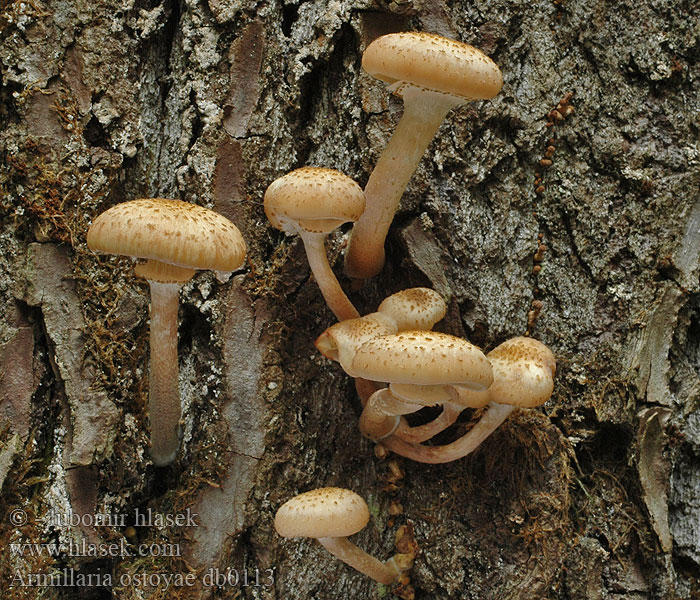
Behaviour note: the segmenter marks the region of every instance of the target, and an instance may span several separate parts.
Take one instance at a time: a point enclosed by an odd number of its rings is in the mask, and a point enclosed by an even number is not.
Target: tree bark
[[[442,0],[254,2],[232,0],[10,1],[0,4],[0,306],[0,596],[11,598],[334,598],[388,598],[386,590],[336,560],[311,540],[282,540],[272,526],[275,509],[298,492],[325,486],[349,487],[367,499],[373,520],[353,541],[382,561],[394,554],[398,526],[411,525],[420,551],[408,582],[391,589],[395,597],[424,599],[691,599],[700,596],[700,416],[700,146],[700,27],[693,3],[495,0],[487,3]],[[339,169],[364,186],[401,113],[402,104],[360,68],[362,50],[379,34],[404,30],[431,31],[478,46],[501,66],[506,84],[498,97],[451,111],[410,182],[387,239],[385,270],[356,291],[341,274],[346,229],[327,239],[331,263],[360,314],[371,313],[388,294],[417,284],[435,288],[449,303],[448,315],[437,327],[487,349],[526,331],[552,348],[558,362],[554,396],[542,409],[517,411],[470,457],[442,465],[419,464],[393,456],[379,459],[357,428],[360,405],[351,379],[314,349],[313,340],[335,321],[309,273],[301,242],[269,227],[261,205],[265,187],[282,174],[306,164]],[[180,294],[179,353],[184,435],[176,464],[159,470],[149,461],[147,419],[148,293],[126,258],[94,255],[85,246],[86,229],[96,215],[116,202],[157,195],[211,206],[238,224],[250,247],[247,267],[225,283],[201,271]],[[60,543],[58,556],[19,554],[17,543]],[[448,444],[469,426],[467,414],[438,440]],[[79,550],[101,545],[106,555],[85,556]]]

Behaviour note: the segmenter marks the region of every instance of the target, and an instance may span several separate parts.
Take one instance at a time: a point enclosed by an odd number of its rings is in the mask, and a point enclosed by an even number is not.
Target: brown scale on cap
[[[88,245],[92,250],[141,258],[153,259],[179,266],[197,269],[208,269],[220,271],[232,271],[239,268],[245,256],[246,245],[238,229],[224,217],[206,208],[186,202],[166,199],[139,199],[116,205],[98,216],[90,228],[87,239]]]
[[[502,88],[502,78],[501,71],[489,57],[471,45],[430,33],[420,32],[401,32],[382,36],[370,44],[363,54],[362,66],[370,74],[382,80],[392,83],[398,81],[406,82],[428,89],[450,94],[470,100],[493,98]]]
[[[458,384],[468,385],[476,389],[487,389],[492,383],[491,369],[487,359],[479,348],[460,338],[443,333],[423,331],[407,331],[393,335],[382,336],[369,341],[359,348],[352,363],[353,370],[358,376],[373,380],[394,383],[406,383],[422,385]]]

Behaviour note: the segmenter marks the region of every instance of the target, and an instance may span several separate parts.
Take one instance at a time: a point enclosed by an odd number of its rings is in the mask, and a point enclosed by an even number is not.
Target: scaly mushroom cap
[[[181,267],[222,271],[232,271],[240,267],[245,257],[246,245],[239,230],[229,220],[215,212],[200,206],[186,202],[166,199],[138,199],[116,205],[99,215],[89,229],[87,237],[88,246],[92,250],[141,258],[153,259]]]
[[[357,183],[340,172],[330,169],[314,167],[303,167],[278,178],[267,188],[264,198],[264,210],[271,224],[276,228],[289,233],[296,233],[296,225],[309,232],[327,233],[344,223],[356,221],[364,211],[365,205],[364,193]]]
[[[458,384],[477,389],[487,389],[492,383],[491,365],[479,348],[460,338],[446,334],[428,331],[408,331],[397,334],[382,336],[366,342],[358,349],[352,362],[353,376],[389,383],[402,383],[424,385]]]
[[[502,74],[497,65],[485,54],[471,45],[430,33],[418,32],[403,32],[390,34],[379,37],[368,46],[362,57],[362,65],[365,71],[374,76],[389,83],[403,82],[470,100],[493,98],[502,88]]]
[[[554,355],[543,343],[528,337],[516,337],[504,342],[487,354],[493,370],[494,381],[489,391],[489,400],[502,404],[508,404],[523,407],[534,407],[543,404],[552,394],[556,369],[556,361]]]
[[[399,332],[407,330],[429,330],[446,315],[447,307],[441,295],[431,288],[407,288],[388,297],[379,305],[378,312],[388,314],[396,321]]]
[[[337,323],[327,329],[315,342],[316,348],[325,356],[340,363],[341,367],[351,376],[351,363],[357,349],[368,340],[384,335],[396,333],[397,329],[395,322],[390,316],[377,312],[353,319],[348,319]]]
[[[348,537],[364,528],[369,520],[369,511],[366,503],[362,497],[350,490],[332,487],[313,490],[303,493],[289,500],[279,508],[276,514],[274,524],[277,533],[284,537],[309,537],[313,538],[334,537]]]

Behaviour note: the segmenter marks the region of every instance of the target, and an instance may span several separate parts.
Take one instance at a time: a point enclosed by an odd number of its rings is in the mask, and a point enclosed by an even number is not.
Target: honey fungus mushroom
[[[327,234],[344,223],[357,220],[365,208],[364,194],[359,186],[350,178],[335,170],[315,167],[303,167],[276,179],[265,192],[264,207],[268,219],[272,225],[288,234],[298,234],[303,241],[310,267],[326,303],[340,321],[360,316],[341,288],[328,262],[324,241]]]
[[[181,406],[178,382],[178,367],[177,344],[179,291],[183,283],[191,279],[197,269],[208,269],[220,272],[230,272],[240,268],[245,256],[246,245],[239,230],[229,220],[213,211],[197,205],[181,201],[165,199],[139,199],[115,205],[98,216],[89,229],[87,239],[88,247],[94,251],[124,255],[147,260],[135,267],[136,274],[148,280],[151,294],[150,323],[149,411],[151,439],[151,453],[154,463],[159,466],[166,466],[175,460],[179,444],[179,426]]]
[[[343,488],[328,487],[313,490],[303,493],[289,500],[278,509],[274,522],[277,533],[283,537],[305,537],[316,538],[319,543],[338,559],[378,582],[388,585],[394,583],[403,572],[411,568],[414,557],[406,554],[396,554],[385,562],[381,562],[352,543],[347,538],[363,529],[369,521],[369,510],[364,499],[354,492]]]
[[[380,271],[384,263],[384,242],[403,193],[430,142],[450,110],[471,100],[493,98],[502,88],[502,75],[495,63],[479,50],[467,44],[430,33],[404,32],[381,36],[371,43],[363,53],[362,66],[366,72],[390,84],[390,89],[404,99],[404,113],[393,135],[377,163],[365,187],[366,210],[354,225],[345,261],[345,271],[348,276],[359,279],[371,278]]]
[[[452,443],[440,446],[429,446],[409,443],[395,436],[390,436],[380,442],[388,449],[407,458],[424,463],[443,463],[459,459],[474,451],[482,442],[506,420],[516,407],[529,408],[539,406],[548,400],[553,391],[556,362],[554,355],[543,343],[528,337],[515,337],[504,342],[487,354],[493,373],[493,383],[488,390],[488,408],[475,425],[463,436]]]
[[[458,387],[475,393],[482,392],[490,387],[493,381],[491,365],[480,349],[463,339],[444,333],[415,330],[377,337],[363,344],[355,353],[351,367],[354,375],[374,381],[382,381],[389,384],[389,390],[379,390],[370,397],[360,418],[360,431],[367,437],[376,441],[389,435],[400,425],[399,415],[416,412],[425,406],[459,403]]]

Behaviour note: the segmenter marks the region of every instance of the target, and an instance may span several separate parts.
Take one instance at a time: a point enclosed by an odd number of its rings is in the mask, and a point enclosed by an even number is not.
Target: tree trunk
[[[687,599],[700,597],[700,416],[700,147],[700,25],[692,2],[445,0],[250,2],[231,0],[5,1],[0,4],[0,149],[0,303],[0,597],[5,598],[170,598],[357,599],[391,597],[426,599]],[[506,80],[498,97],[451,111],[411,180],[388,238],[385,270],[358,290],[341,274],[346,229],[327,239],[331,263],[361,314],[372,312],[387,294],[415,285],[432,286],[448,300],[448,315],[437,327],[487,349],[526,331],[552,348],[558,362],[554,396],[542,409],[517,410],[474,454],[449,464],[429,465],[378,455],[357,429],[360,404],[351,379],[314,349],[313,342],[334,321],[309,273],[301,242],[270,228],[262,208],[263,191],[275,178],[304,165],[337,168],[364,186],[403,109],[400,101],[360,68],[363,48],[379,34],[405,30],[431,31],[473,44],[495,59]],[[249,244],[247,268],[223,284],[210,272],[199,272],[180,294],[179,353],[184,435],[176,464],[156,469],[148,456],[148,292],[127,258],[92,254],[84,241],[91,219],[112,204],[139,197],[170,197],[206,205],[235,221]],[[272,525],[276,508],[298,492],[325,486],[349,487],[367,500],[373,518],[353,542],[383,561],[393,555],[398,526],[411,525],[420,551],[408,581],[388,591],[338,561],[312,540],[279,538]],[[469,424],[467,415],[439,441],[448,442]],[[57,557],[46,547],[18,548],[19,544],[59,544]]]

